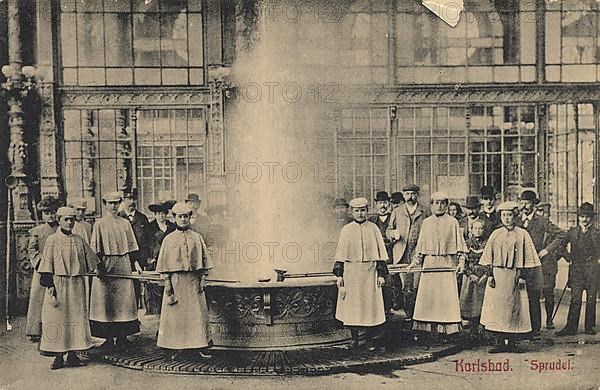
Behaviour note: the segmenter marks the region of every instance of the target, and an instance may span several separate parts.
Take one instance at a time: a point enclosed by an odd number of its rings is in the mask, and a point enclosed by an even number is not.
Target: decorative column
[[[130,135],[128,131],[129,129],[126,125],[126,110],[116,110],[116,127],[118,156],[118,167],[117,165],[118,173],[118,189],[126,193],[130,193],[132,188],[131,183],[131,162],[132,154],[131,152],[132,148]]]
[[[59,197],[60,193],[60,185],[58,176],[56,135],[56,124],[54,118],[54,92],[52,83],[41,83],[39,87],[39,93],[41,108],[41,114],[39,134],[40,170],[41,176],[40,189],[42,197],[48,195]]]
[[[90,199],[95,204],[95,179],[94,175],[96,158],[96,133],[94,123],[93,110],[88,110],[84,112],[86,134],[84,139],[85,143],[83,147],[83,190],[84,196],[90,205]]]
[[[16,185],[12,192],[14,203],[14,214],[15,220],[32,220],[28,205],[30,193],[26,181],[27,177],[26,173],[27,157],[28,159],[27,145],[24,140],[24,131],[23,100],[21,95],[23,78],[22,70],[21,41],[21,16],[19,0],[9,0],[8,7],[8,26],[9,56],[10,68],[4,67],[3,71],[9,80],[10,87],[6,88],[9,92],[9,112],[10,143],[8,151],[11,170],[11,174],[15,179]]]
[[[226,87],[225,79],[228,73],[228,68],[216,67],[209,70],[210,105],[207,117],[208,126],[206,158],[207,160],[205,165],[209,167],[207,174],[208,201],[210,206],[221,205],[225,205],[226,188],[225,184],[224,163],[224,134],[223,111],[223,101],[224,95],[223,91]]]

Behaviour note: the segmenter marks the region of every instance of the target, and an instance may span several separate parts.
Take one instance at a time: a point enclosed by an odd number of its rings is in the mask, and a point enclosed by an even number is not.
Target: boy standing
[[[383,238],[378,227],[374,223],[367,221],[368,202],[366,198],[356,198],[349,203],[354,221],[342,227],[335,257],[336,261],[333,272],[337,277],[337,284],[339,291],[336,310],[336,318],[350,328],[352,337],[350,348],[356,350],[359,344],[359,329],[367,328],[367,339],[370,344],[369,348],[372,352],[378,348],[371,343],[377,330],[377,326],[382,324],[386,321],[382,291],[382,287],[385,282],[385,276],[389,274],[386,263],[388,257]]]

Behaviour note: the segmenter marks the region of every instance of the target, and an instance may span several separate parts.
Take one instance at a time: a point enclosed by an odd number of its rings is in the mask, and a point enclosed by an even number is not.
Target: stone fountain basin
[[[334,276],[286,279],[282,282],[208,282],[206,292],[209,309],[209,317],[211,336],[216,349],[225,349],[273,350],[309,348],[337,344],[347,341],[349,334],[335,318],[335,312],[337,297],[337,289]]]

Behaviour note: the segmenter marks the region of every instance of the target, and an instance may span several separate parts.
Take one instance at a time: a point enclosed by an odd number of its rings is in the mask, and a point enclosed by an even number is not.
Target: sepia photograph
[[[600,314],[596,311],[600,283],[600,0],[0,0],[0,315],[0,390],[52,388],[95,389],[282,389],[569,389],[600,390]]]

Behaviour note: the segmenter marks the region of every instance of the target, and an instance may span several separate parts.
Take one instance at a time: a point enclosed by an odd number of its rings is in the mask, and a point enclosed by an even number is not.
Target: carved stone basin
[[[350,335],[335,318],[335,310],[337,298],[337,289],[334,276],[290,279],[280,282],[240,282],[236,283],[218,282],[209,282],[206,291],[209,308],[210,328],[215,348],[232,349],[282,349],[314,347],[339,343],[346,341]]]

